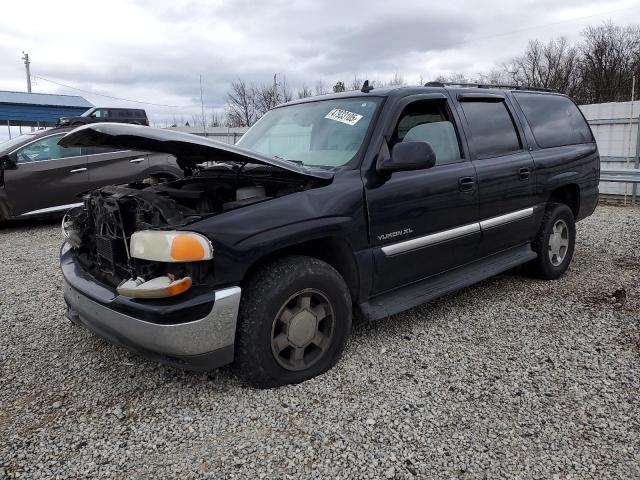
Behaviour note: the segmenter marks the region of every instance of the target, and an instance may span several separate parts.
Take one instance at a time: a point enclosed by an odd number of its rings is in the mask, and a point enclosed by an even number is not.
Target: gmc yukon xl
[[[119,148],[160,152],[176,156],[186,178],[157,185],[137,183],[99,188],[84,196],[83,205],[68,212],[62,224],[65,240],[60,254],[69,319],[120,345],[167,364],[192,369],[209,369],[229,364],[245,382],[263,388],[304,381],[328,370],[339,358],[350,331],[353,313],[364,320],[382,319],[523,264],[523,270],[543,279],[557,279],[568,267],[574,253],[575,223],[593,213],[598,199],[599,155],[591,130],[575,103],[565,95],[512,87],[454,86],[431,83],[424,86],[362,91],[315,97],[285,104],[270,111],[243,136],[238,145],[226,145],[200,137],[139,126],[105,123],[82,126],[59,140],[62,146]]]

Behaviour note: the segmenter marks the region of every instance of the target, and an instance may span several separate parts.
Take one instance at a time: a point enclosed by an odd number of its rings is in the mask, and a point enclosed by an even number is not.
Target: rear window
[[[522,149],[521,144],[511,116],[503,101],[485,101],[474,100],[460,102],[468,122],[471,135],[471,143],[478,158],[483,158],[508,154]]]
[[[545,148],[593,142],[593,138],[587,123],[575,103],[566,97],[558,95],[523,93],[514,92],[515,97],[523,112],[531,128],[536,141],[540,147]]]

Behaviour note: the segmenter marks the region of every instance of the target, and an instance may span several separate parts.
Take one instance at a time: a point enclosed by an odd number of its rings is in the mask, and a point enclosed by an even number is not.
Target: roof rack
[[[548,88],[536,87],[532,87],[520,85],[509,85],[489,84],[452,82],[444,82],[432,81],[424,84],[425,87],[437,87],[454,86],[466,88],[482,88],[487,89],[492,88],[518,90],[539,91],[546,92],[557,92],[557,90]]]

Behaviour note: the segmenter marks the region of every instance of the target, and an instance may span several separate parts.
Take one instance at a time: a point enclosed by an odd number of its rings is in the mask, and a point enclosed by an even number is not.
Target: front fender
[[[356,251],[367,248],[368,238],[362,183],[358,171],[353,174],[346,173],[336,177],[330,185],[295,193],[219,214],[186,227],[207,236],[213,243],[216,284],[223,285],[241,281],[250,267],[260,259],[284,248],[306,242],[328,237],[344,240]]]

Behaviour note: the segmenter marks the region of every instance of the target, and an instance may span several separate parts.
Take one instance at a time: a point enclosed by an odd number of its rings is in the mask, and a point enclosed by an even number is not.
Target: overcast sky
[[[223,108],[230,81],[238,77],[264,83],[271,82],[274,73],[286,77],[294,90],[305,83],[311,87],[320,79],[327,87],[342,79],[346,84],[355,74],[362,78],[388,80],[397,72],[412,84],[454,71],[472,75],[502,63],[523,51],[529,39],[549,40],[562,34],[575,41],[584,27],[609,20],[618,24],[640,23],[640,0],[605,1],[556,0],[435,2],[422,0],[386,1],[273,0],[195,1],[170,0],[122,1],[12,1],[3,3],[0,18],[0,90],[26,90],[25,69],[20,57],[23,50],[31,56],[34,92],[82,95],[96,105],[129,106],[137,105],[76,91],[42,80],[39,76],[86,91],[176,107],[144,105],[152,120],[163,121],[174,116],[188,118],[199,111],[199,74],[203,76],[204,100],[207,110]]]

